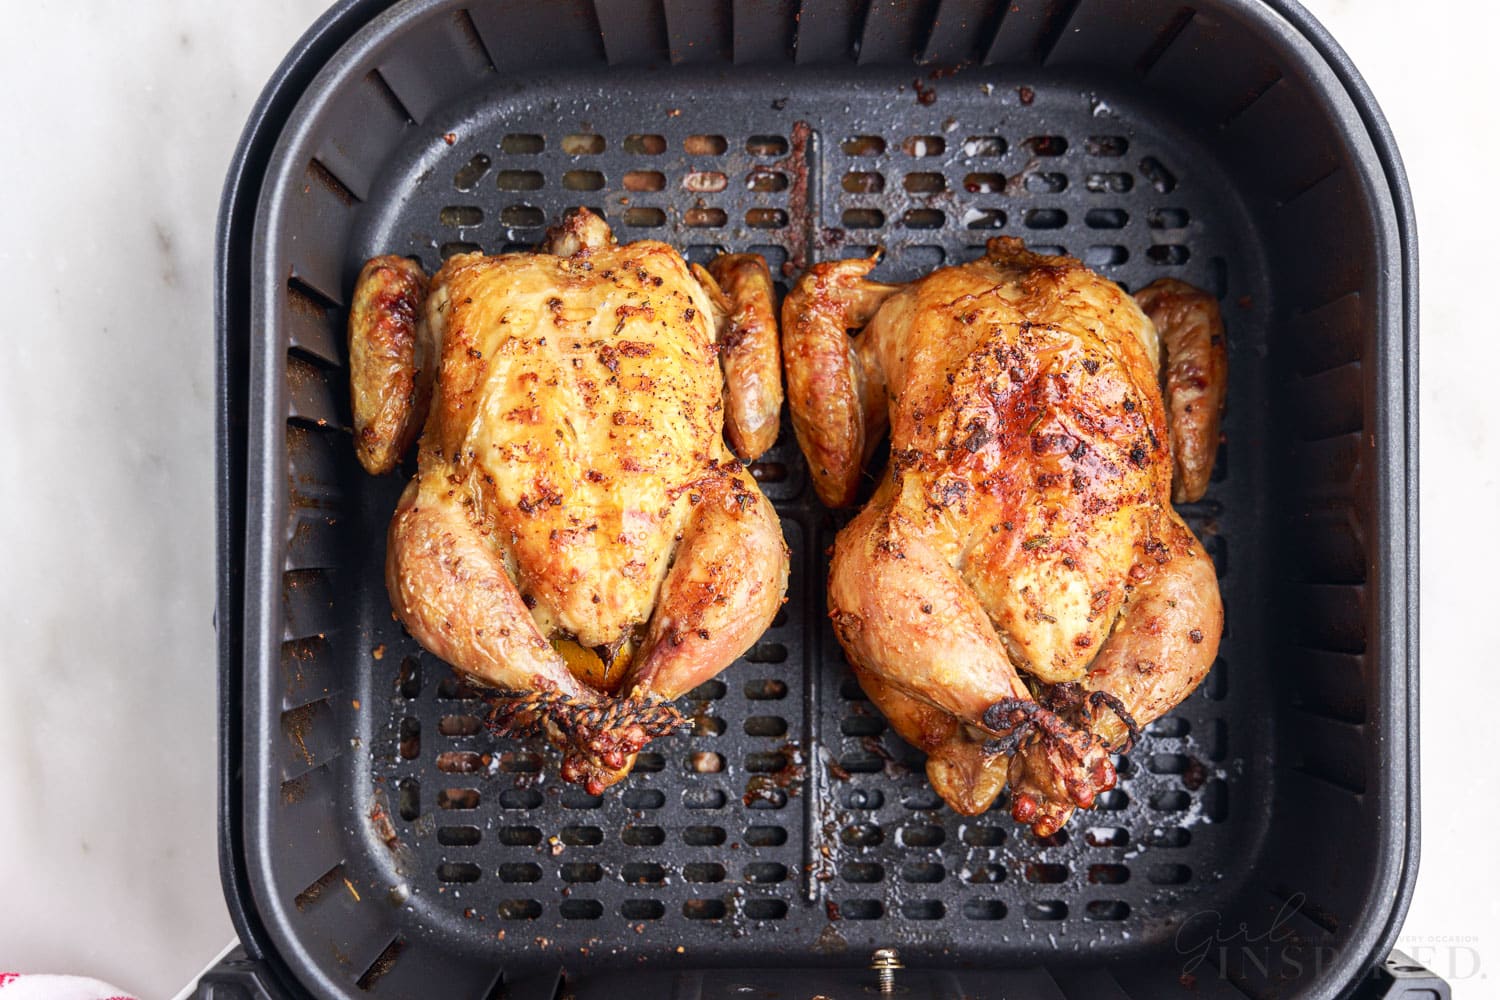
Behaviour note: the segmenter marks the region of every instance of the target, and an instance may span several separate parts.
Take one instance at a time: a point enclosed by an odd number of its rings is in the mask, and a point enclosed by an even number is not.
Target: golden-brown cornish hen
[[[851,505],[874,446],[889,425],[891,459],[868,504],[837,536],[829,581],[830,616],[861,685],[901,736],[928,754],[928,779],[955,811],[982,813],[1010,781],[1014,817],[1046,836],[1115,783],[1111,753],[1125,750],[1142,726],[1172,708],[1197,686],[1214,661],[1223,625],[1215,568],[1171,504],[1175,448],[1180,499],[1198,499],[1206,487],[1225,390],[1226,348],[1214,298],[1179,282],[1157,282],[1134,299],[1072,258],[1033,255],[1016,239],[996,239],[979,261],[941,269],[905,287],[867,281],[874,259],[819,263],[800,278],[784,304],[782,330],[792,419],[820,496],[830,506]],[[1167,353],[1164,388],[1159,382],[1161,347]]]
[[[388,535],[387,586],[396,616],[423,646],[480,682],[518,695],[501,701],[500,721],[512,731],[539,731],[563,751],[562,776],[596,792],[627,774],[640,747],[670,726],[673,716],[661,706],[723,670],[761,635],[784,600],[789,560],[776,513],[724,441],[726,407],[745,461],[769,447],[781,401],[779,355],[769,276],[760,257],[737,255],[714,262],[727,291],[704,269],[691,270],[672,247],[648,240],[617,247],[604,220],[578,209],[533,254],[455,255],[427,282],[417,264],[390,255],[369,261],[357,281],[349,327],[356,447],[371,473],[390,471],[424,419],[416,475],[401,497]]]

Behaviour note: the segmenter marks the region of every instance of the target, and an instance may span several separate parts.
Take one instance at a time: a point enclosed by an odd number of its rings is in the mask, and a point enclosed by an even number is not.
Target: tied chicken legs
[[[356,451],[368,472],[391,471],[423,425],[416,469],[389,526],[386,581],[395,615],[424,647],[477,680],[506,692],[494,717],[508,732],[539,733],[563,751],[562,776],[596,793],[627,774],[641,746],[679,721],[664,704],[718,673],[759,638],[784,600],[789,560],[777,514],[723,438],[747,461],[758,457],[775,439],[782,396],[771,278],[760,256],[730,254],[691,270],[673,248],[651,240],[617,246],[604,220],[580,208],[552,231],[538,254],[454,255],[429,282],[417,263],[390,255],[369,260],[357,280],[349,328]]]
[[[1226,346],[1214,298],[1176,281],[1158,281],[1133,298],[1073,259],[1032,254],[1017,239],[992,239],[983,258],[898,287],[867,280],[875,259],[819,263],[800,278],[784,303],[782,331],[792,421],[821,499],[833,507],[853,504],[865,464],[888,426],[891,457],[869,503],[837,536],[827,592],[833,625],[864,690],[903,738],[928,754],[928,780],[953,809],[970,815],[985,811],[1008,782],[1014,818],[1047,836],[1116,782],[1110,754],[1127,750],[1141,727],[1171,709],[1198,685],[1215,659],[1224,620],[1214,566],[1171,504],[1201,498],[1211,470],[1225,390]]]

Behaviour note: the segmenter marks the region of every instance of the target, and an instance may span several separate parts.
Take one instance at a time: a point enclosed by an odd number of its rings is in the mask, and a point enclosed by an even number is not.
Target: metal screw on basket
[[[891,994],[895,992],[895,984],[896,972],[904,968],[898,953],[895,949],[883,948],[875,951],[872,956],[871,968],[878,973],[878,989],[881,994]]]

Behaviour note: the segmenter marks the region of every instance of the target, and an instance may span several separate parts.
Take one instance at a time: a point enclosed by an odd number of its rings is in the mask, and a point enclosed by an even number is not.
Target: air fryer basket
[[[355,0],[327,15],[286,62],[257,108],[230,177],[220,235],[222,834],[226,888],[248,951],[286,988],[326,995],[539,996],[603,996],[863,996],[873,949],[897,948],[909,996],[958,997],[1334,996],[1353,989],[1391,945],[1415,870],[1415,256],[1404,177],[1373,101],[1322,30],[1290,2],[997,1],[417,0],[392,6]],[[628,779],[599,797],[559,782],[553,755],[484,734],[482,700],[393,622],[382,582],[384,530],[405,477],[368,478],[349,442],[343,306],[361,260],[380,251],[417,255],[430,270],[453,251],[523,249],[575,204],[600,211],[622,239],[661,238],[699,262],[724,249],[760,251],[783,276],[814,260],[886,250],[877,276],[899,281],[976,255],[1000,233],[1078,257],[1131,290],[1168,275],[1214,290],[1230,328],[1232,382],[1224,442],[1208,498],[1182,509],[1218,565],[1228,621],[1220,658],[1205,684],[1120,762],[1121,784],[1059,834],[1039,842],[1010,822],[1004,801],[977,819],[954,815],[927,787],[919,755],[894,737],[851,679],[825,617],[826,551],[840,522],[819,507],[789,431],[755,471],[780,512],[794,560],[789,604],[746,657],[684,699],[693,731],[652,744]],[[1244,923],[1252,940],[1216,941]]]

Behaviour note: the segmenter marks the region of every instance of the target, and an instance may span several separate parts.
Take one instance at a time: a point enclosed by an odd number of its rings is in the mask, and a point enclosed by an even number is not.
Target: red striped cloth
[[[96,980],[83,977],[52,975],[41,975],[0,972],[0,1000],[135,1000],[135,998],[117,988]]]

